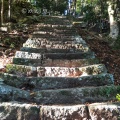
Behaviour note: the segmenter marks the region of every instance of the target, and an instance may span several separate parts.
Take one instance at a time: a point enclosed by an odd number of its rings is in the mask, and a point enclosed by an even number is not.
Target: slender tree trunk
[[[11,0],[7,1],[9,2],[8,5],[8,20],[10,23],[11,17]]]
[[[114,39],[118,39],[117,38],[119,34],[119,28],[116,20],[115,19],[115,9],[113,5],[115,5],[113,3],[109,1],[108,4],[108,12],[109,16],[110,28],[110,32],[109,36]],[[116,41],[113,41],[113,45],[114,43]]]
[[[4,4],[4,0],[1,0],[1,26],[3,23],[3,14]]]

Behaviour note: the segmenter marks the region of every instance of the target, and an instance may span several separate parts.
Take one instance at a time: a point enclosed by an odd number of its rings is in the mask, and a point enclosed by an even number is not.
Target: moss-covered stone
[[[119,91],[120,94],[120,86],[102,86],[98,87],[83,87],[79,88],[65,89],[63,90],[64,89],[54,90],[47,90],[36,92],[36,96],[34,98],[36,102],[44,104],[80,104],[88,102],[103,102],[111,100],[116,100],[116,95]],[[41,94],[41,92],[44,92],[44,97],[38,95]],[[115,91],[111,93],[110,95],[109,93],[109,89],[113,91]],[[62,93],[66,93],[65,94],[61,94],[61,91],[62,91]]]
[[[36,67],[28,66],[21,65],[13,64],[7,64],[6,67],[6,72],[10,74],[15,74],[19,76],[37,76],[37,68]]]

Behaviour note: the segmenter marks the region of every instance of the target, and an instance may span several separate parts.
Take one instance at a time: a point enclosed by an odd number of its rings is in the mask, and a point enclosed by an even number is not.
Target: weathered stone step
[[[120,86],[116,86],[112,85],[111,86],[107,86],[93,87],[92,86],[90,87],[73,88],[64,89],[50,90],[43,90],[35,92],[34,91],[31,97],[33,96],[34,101],[40,104],[55,104],[53,105],[62,104],[82,104],[87,103],[102,102],[109,101],[114,100],[112,101],[116,100],[116,97],[117,93],[120,93]]]
[[[47,42],[51,42],[58,43],[56,42],[63,44],[67,44],[65,43],[70,44],[68,43],[73,44],[73,43],[76,44],[74,43],[78,44],[76,43],[82,44],[86,44],[86,42],[80,37],[82,36],[74,36],[70,38],[63,38],[63,36],[61,40],[61,38],[54,38],[56,37],[52,38],[54,37],[48,38],[47,38],[33,37],[31,34],[31,38],[29,38],[26,42],[36,41]]]
[[[1,102],[0,105],[0,110],[1,116],[0,116],[2,120],[4,119],[7,120],[18,120],[19,117],[19,120],[24,120],[22,119],[29,120],[66,120],[80,120],[87,119],[85,120],[91,119],[89,120],[94,120],[98,118],[101,120],[103,119],[106,120],[111,120],[116,119],[114,120],[119,120],[120,116],[120,110],[119,112],[120,104],[119,102],[113,102],[95,103],[87,105],[82,104],[76,105],[39,105],[35,105],[21,102],[17,102],[13,101],[15,102]]]
[[[17,51],[15,55],[15,58],[22,58],[37,59],[84,59],[91,58],[95,58],[94,53],[92,52],[88,52],[74,53],[33,53],[21,51]]]
[[[52,24],[48,24],[40,23],[42,24],[37,24],[37,27],[47,27],[56,28],[60,29],[58,28],[68,29],[66,28],[71,29],[72,27],[72,25],[68,24],[69,25],[56,24],[54,24],[50,23]]]
[[[91,58],[90,60],[90,58],[86,59],[70,59],[72,60],[66,59],[43,59],[45,60],[39,59],[34,59],[20,58],[13,58],[13,64],[23,65],[38,66],[42,66],[47,67],[45,66],[49,66],[53,67],[51,66],[57,67],[61,66],[62,67],[81,67],[89,65],[98,64],[99,62],[99,60],[95,58]]]
[[[56,41],[50,41],[46,40],[32,39],[34,40],[28,39],[23,45],[23,47],[28,47],[37,48],[52,49],[68,49],[83,50],[88,50],[89,49],[87,45],[83,42],[81,40],[81,43],[77,43],[77,41],[71,41],[73,42],[67,41],[68,42]]]
[[[26,100],[27,101],[28,100],[29,102],[30,97],[30,93],[24,90],[19,89],[14,87],[9,86],[3,83],[1,84],[0,85],[0,102],[1,102],[5,101],[3,102],[8,101],[14,100],[12,101],[16,100],[19,101]]]
[[[63,39],[61,38],[67,39],[65,38],[72,39],[70,38],[74,37],[74,34],[73,36],[65,35],[55,35],[57,36],[51,35],[44,35],[36,34],[32,34],[33,37],[40,38],[54,38],[59,39],[59,38]]]
[[[47,33],[50,34],[71,34],[69,35],[73,34],[77,34],[77,30],[70,30],[72,29],[68,30],[70,29],[66,30],[62,30],[49,28],[50,29],[40,28],[34,28],[35,33],[34,31],[34,33],[47,34]]]
[[[78,33],[75,31],[73,33],[73,30],[69,31],[71,30],[58,30],[52,29],[54,30],[50,29],[52,30],[34,30],[33,34],[43,34],[56,35],[63,35],[61,34],[65,35],[69,35],[73,34],[74,35]]]
[[[6,72],[8,73],[15,74],[19,76],[35,76],[42,77],[40,76],[49,77],[77,77],[91,75],[95,75],[103,73],[106,73],[107,72],[106,67],[102,64],[91,65],[83,67],[43,67],[39,66],[41,67],[36,67],[21,65],[12,64],[8,64],[7,66],[6,64]]]
[[[77,30],[74,28],[65,28],[67,29],[63,28],[59,28],[61,27],[57,28],[45,27],[35,26],[34,28],[32,27],[35,31],[41,30],[42,31],[57,32],[59,33],[60,32],[69,32],[76,33]]]
[[[0,114],[1,112],[0,117],[0,119],[3,120],[40,120],[40,107],[39,105],[35,105],[30,103],[29,104],[25,102],[21,102],[14,101],[10,102],[1,102],[0,105]]]
[[[77,77],[69,78],[71,77],[27,77],[15,75],[15,74],[2,73],[1,72],[0,77],[5,80],[4,81],[7,85],[11,85],[12,86],[21,88],[28,87],[27,89],[38,90],[55,89],[72,88],[78,87],[93,86],[99,86],[110,85],[114,83],[113,78],[114,77],[110,74],[106,73],[97,75],[93,75]]]
[[[86,42],[79,36],[75,36],[71,38],[64,38],[60,39],[62,38],[56,38],[58,39],[54,38],[50,37],[52,38],[38,38],[30,36],[32,37],[30,38],[25,42],[28,43],[33,43],[37,42],[41,43],[39,42],[43,43],[47,44],[45,43],[50,44],[59,44],[57,43],[62,44],[82,44],[86,45]]]
[[[75,53],[86,52],[87,50],[87,52],[91,50],[87,47],[82,49],[75,49],[73,48],[69,49],[55,48],[50,48],[52,49],[48,48],[37,48],[27,47],[23,47],[19,50],[22,51],[34,53]],[[48,47],[50,47],[49,45]],[[58,47],[60,47],[59,45]],[[55,47],[56,47],[56,46],[55,45]]]
[[[41,77],[39,76],[52,77],[77,77],[85,75],[85,76],[90,75],[95,75],[103,73],[106,73],[107,71],[104,65],[103,64],[99,64],[97,65],[93,65],[82,67],[69,67],[71,68],[67,67],[37,67],[38,76]]]
[[[6,72],[12,74],[14,74],[20,76],[37,76],[38,72],[37,74],[37,67],[28,66],[22,65],[11,64],[7,64],[6,67]]]
[[[41,115],[41,120],[115,120],[113,119],[118,120],[120,119],[120,103],[118,102],[114,103],[116,102],[105,102],[107,103],[103,102],[105,103],[95,103],[87,105],[79,104],[81,105],[67,105],[69,106],[61,105],[45,105],[41,106],[41,113],[40,111]]]

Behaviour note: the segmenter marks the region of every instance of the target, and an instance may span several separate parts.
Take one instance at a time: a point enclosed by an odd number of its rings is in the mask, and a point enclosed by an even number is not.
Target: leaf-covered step
[[[82,59],[91,58],[95,58],[94,53],[90,51],[91,52],[87,52],[75,53],[33,53],[21,51],[17,51],[15,54],[15,58],[22,58],[37,59]]]
[[[106,73],[107,71],[104,65],[102,64],[91,65],[83,67],[43,67],[39,66],[41,67],[36,67],[21,65],[12,64],[8,64],[7,66],[6,64],[6,72],[11,74],[15,74],[19,76],[37,76],[42,77],[40,76],[49,77],[78,77],[82,76],[95,75],[103,73]]]
[[[32,97],[33,95],[33,99],[38,103],[43,104],[55,104],[53,105],[58,104],[82,104],[87,102],[91,103],[98,102],[103,102],[112,100],[116,100],[116,94],[119,93],[120,93],[120,86],[116,86],[112,85],[111,86],[107,86],[91,87],[93,86],[89,87],[73,88],[65,89],[49,90],[43,90],[35,92],[33,92]]]
[[[95,65],[91,65],[83,67],[37,67],[38,76],[53,77],[76,77],[86,75],[95,75],[103,73],[106,73],[107,72],[106,67],[102,64],[99,64]]]
[[[39,59],[35,59],[21,58],[13,58],[13,64],[23,65],[38,66],[44,66],[44,67],[48,66],[49,68],[49,66],[53,67],[51,66],[57,67],[61,66],[62,67],[81,67],[89,65],[98,64],[99,62],[99,60],[95,58],[87,59],[70,59],[72,60],[66,59],[43,59],[45,60]]]
[[[16,87],[23,88],[27,87],[25,88],[30,89],[37,90],[54,89],[71,88],[79,87],[92,86],[99,86],[110,85],[114,83],[113,76],[110,74],[106,73],[97,75],[93,75],[77,77],[69,78],[71,77],[29,77],[14,75],[16,74],[1,73],[0,76],[8,86],[9,85]]]

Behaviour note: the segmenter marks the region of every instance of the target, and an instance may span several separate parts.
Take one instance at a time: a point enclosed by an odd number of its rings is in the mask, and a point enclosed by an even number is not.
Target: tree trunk
[[[109,1],[108,4],[108,12],[109,16],[110,28],[110,32],[109,36],[114,39],[118,39],[117,38],[119,34],[119,28],[116,20],[115,19],[115,9],[113,5],[115,5],[113,3]],[[114,43],[116,41],[113,41],[113,45]]]
[[[10,22],[11,18],[11,0],[7,1],[9,2],[8,5],[8,22]]]
[[[3,14],[4,2],[3,1],[5,0],[1,0],[1,25],[3,25]]]

